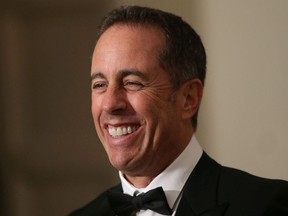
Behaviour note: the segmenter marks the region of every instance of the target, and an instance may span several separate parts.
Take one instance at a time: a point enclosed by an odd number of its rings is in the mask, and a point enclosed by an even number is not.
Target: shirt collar
[[[189,176],[198,162],[203,152],[203,150],[196,138],[194,134],[189,143],[182,153],[176,158],[172,164],[171,164],[150,183],[147,187],[143,188],[137,188],[132,185],[126,180],[121,171],[119,171],[119,174],[123,191],[123,193],[128,194],[132,196],[135,194],[149,191],[150,190],[161,186],[163,189],[167,198],[168,203],[171,208],[173,208],[176,200],[181,192],[183,187]],[[170,180],[173,179],[173,181]]]

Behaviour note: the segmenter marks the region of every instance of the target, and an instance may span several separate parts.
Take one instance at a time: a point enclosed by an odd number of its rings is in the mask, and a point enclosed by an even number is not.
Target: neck
[[[142,176],[134,176],[124,175],[125,179],[131,184],[135,187],[138,188],[138,189],[147,187],[153,180],[156,177]]]

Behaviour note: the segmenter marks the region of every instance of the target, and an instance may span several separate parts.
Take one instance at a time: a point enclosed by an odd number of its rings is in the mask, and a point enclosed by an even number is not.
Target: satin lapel
[[[193,171],[185,184],[182,198],[177,209],[176,216],[184,216],[188,215],[199,216],[224,216],[229,204],[225,203],[218,203],[217,197],[218,189],[218,185],[219,177],[221,172],[222,166],[213,160],[204,152],[200,160]]]
[[[103,206],[103,208],[101,210],[101,215],[99,212],[97,215],[110,216],[114,216],[117,214],[115,214],[110,206],[109,202],[108,201],[107,194],[106,196],[107,192],[106,191],[105,196],[105,206]],[[122,187],[121,184],[118,184],[118,185],[108,190],[109,191],[115,191],[120,192],[122,191]]]
[[[85,206],[69,214],[69,216],[97,216],[115,216],[115,214],[111,208],[107,197],[107,192],[104,192],[98,197],[96,199],[89,203]],[[121,192],[122,188],[120,184],[116,186],[108,190],[118,191]]]

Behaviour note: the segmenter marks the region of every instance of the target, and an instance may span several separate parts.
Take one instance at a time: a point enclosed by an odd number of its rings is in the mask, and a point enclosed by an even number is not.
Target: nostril
[[[114,115],[124,115],[126,112],[124,108],[119,109],[121,108],[119,108],[117,109],[111,110],[110,113]]]

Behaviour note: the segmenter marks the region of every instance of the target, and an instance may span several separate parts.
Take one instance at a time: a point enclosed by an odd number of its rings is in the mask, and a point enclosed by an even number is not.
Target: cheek
[[[152,133],[154,133],[160,129],[162,132],[163,128],[163,126],[167,127],[167,122],[171,123],[170,119],[174,119],[172,115],[176,114],[177,111],[173,109],[171,101],[167,99],[167,96],[162,95],[162,97],[156,94],[152,94],[142,93],[137,96],[138,97],[133,97],[129,99],[131,105],[136,113],[142,118],[145,123],[147,127],[146,129]]]
[[[100,103],[94,99],[93,98],[92,96],[91,105],[91,109],[92,115],[94,122],[95,126],[97,126],[100,114],[100,107],[98,103]]]
[[[103,144],[104,140],[102,139],[104,135],[103,131],[101,130],[100,115],[100,110],[98,105],[94,102],[94,104],[92,101],[91,109],[94,125],[99,139],[100,139]]]
[[[95,120],[96,115],[97,117],[97,105],[96,107],[95,102],[94,104],[92,100],[91,109],[92,115],[93,117],[94,122]]]
[[[143,118],[147,120],[147,118],[153,118],[153,116],[157,114],[161,109],[162,105],[161,106],[162,102],[161,103],[160,98],[154,95],[143,93],[139,93],[139,94],[131,96],[128,96],[128,99],[131,106],[135,112]]]

